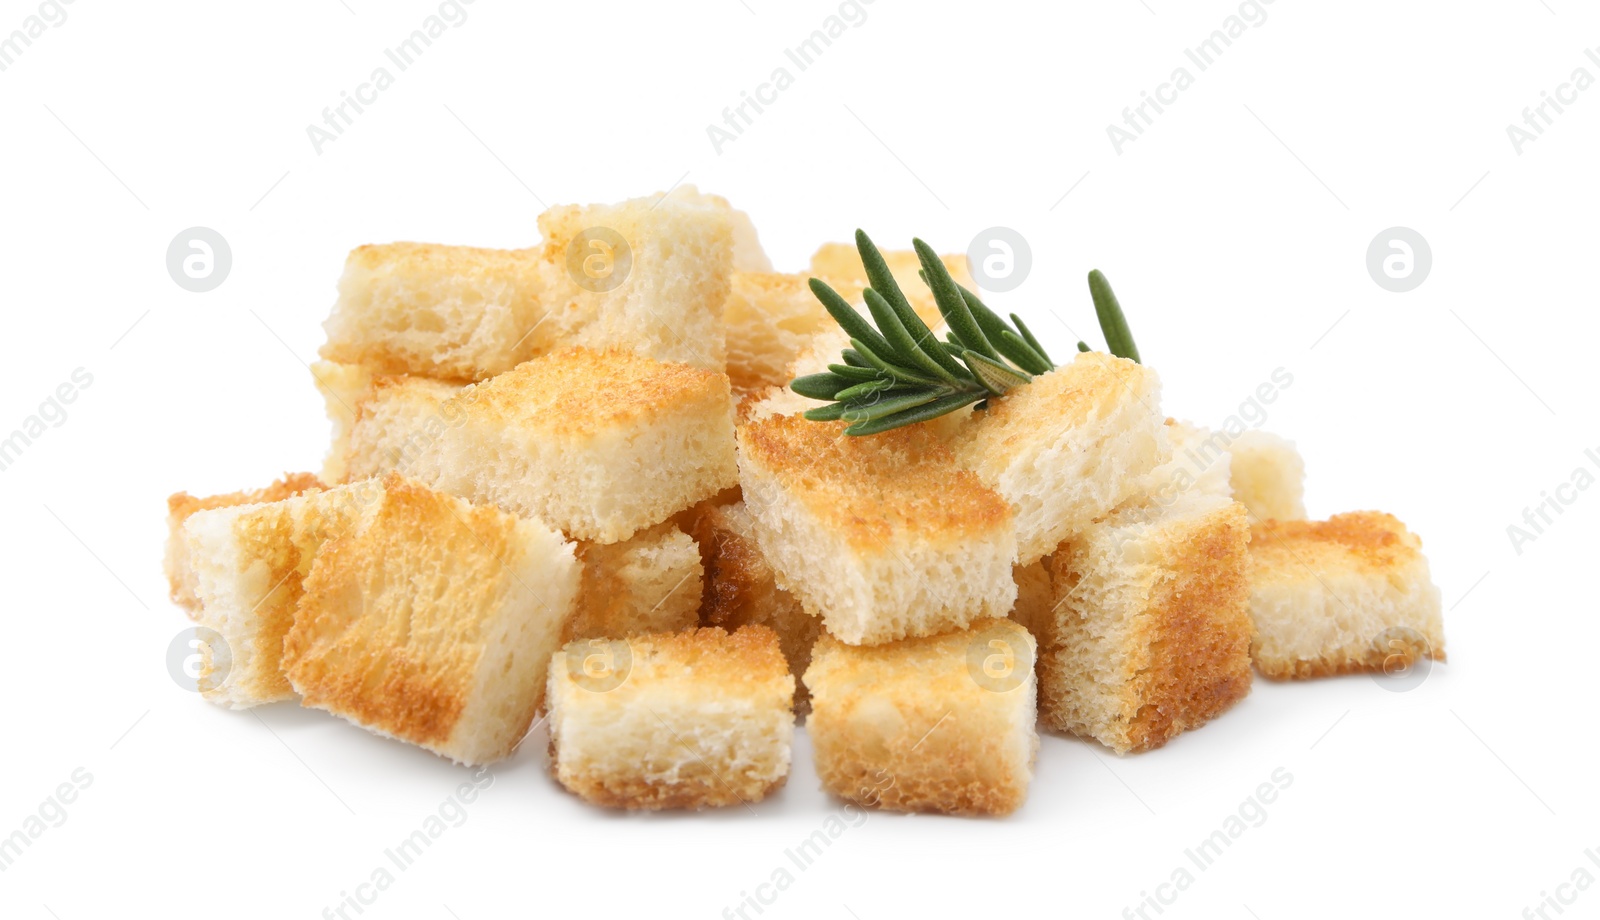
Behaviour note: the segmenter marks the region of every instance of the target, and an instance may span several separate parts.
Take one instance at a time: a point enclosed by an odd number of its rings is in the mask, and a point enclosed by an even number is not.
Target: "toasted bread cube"
[[[539,251],[553,315],[585,317],[586,323],[573,334],[569,342],[598,350],[625,349],[660,361],[679,362],[716,371],[724,370],[725,350],[721,311],[728,294],[734,254],[734,234],[726,201],[698,194],[691,186],[614,205],[556,206],[537,218],[544,240]]]
[[[673,197],[695,200],[723,211],[729,224],[732,238],[732,270],[736,272],[770,272],[774,269],[760,242],[757,230],[749,214],[734,208],[724,197],[708,193],[701,193],[692,185],[680,185],[670,193]]]
[[[1133,503],[1168,502],[1191,490],[1223,498],[1233,498],[1229,478],[1231,466],[1230,440],[1225,433],[1169,418],[1165,421],[1164,428],[1170,447],[1170,456],[1147,475],[1145,484],[1128,501]]]
[[[463,390],[442,406],[433,432],[413,441],[418,447],[407,469],[417,478],[442,491],[539,519],[580,540],[613,544],[737,483],[730,390],[726,375],[679,364],[665,364],[624,351],[600,353],[573,347],[531,360],[512,371]],[[359,443],[360,422],[351,443]]]
[[[188,544],[183,537],[183,528],[190,517],[199,511],[278,501],[325,487],[323,481],[309,473],[287,474],[263,489],[199,497],[183,492],[175,493],[168,498],[168,535],[164,556],[164,571],[168,580],[170,600],[184,608],[193,619],[201,606],[195,594],[196,575]]]
[[[493,376],[555,346],[586,321],[577,304],[559,304],[545,293],[544,272],[536,249],[503,250],[406,242],[358,247],[349,254],[339,285],[339,297],[325,325],[328,339],[320,354],[329,361],[362,366],[378,373],[418,375],[469,382]]]
[[[374,481],[326,489],[314,488],[274,501],[200,510],[189,517],[177,537],[183,554],[191,560],[196,604],[193,616],[203,626],[217,632],[227,649],[221,650],[208,643],[201,648],[200,690],[205,700],[238,710],[295,696],[282,670],[283,641],[292,623],[305,578],[319,550],[329,538],[345,533],[373,507],[382,485]]]
[[[1183,731],[1205,724],[1248,693],[1251,681],[1249,653],[1251,628],[1248,605],[1248,528],[1243,507],[1227,499],[1192,491],[1169,503],[1124,508],[1091,525],[1058,548],[1047,561],[1056,598],[1052,612],[1034,623],[1040,646],[1040,720],[1051,729],[1092,738],[1120,753],[1157,748]]]
[[[596,638],[615,639],[655,633],[675,632],[698,625],[703,575],[701,553],[695,541],[673,524],[665,523],[643,531],[622,542],[610,544],[580,543],[576,551],[583,570],[576,615],[569,621],[562,641]]]
[[[374,375],[365,391],[353,403],[354,419],[345,438],[343,457],[336,463],[343,467],[348,482],[382,476],[392,471],[417,478],[428,478],[436,460],[439,441],[448,429],[457,424],[466,401],[463,395],[475,392],[449,383],[408,375]],[[327,466],[336,465],[331,454]]]
[[[748,626],[730,634],[716,627],[622,640],[584,640],[571,643],[555,654],[549,666],[551,772],[564,787],[593,804],[618,808],[653,810],[757,803],[787,779],[792,755],[794,678],[787,670],[776,635],[766,627]]]
[[[732,630],[751,625],[766,626],[776,632],[790,672],[803,675],[822,624],[820,619],[807,613],[795,595],[778,587],[774,574],[757,544],[754,522],[742,500],[730,503],[698,505],[691,517],[690,532],[698,543],[706,573],[700,613],[703,624]],[[810,704],[803,684],[796,682],[795,713],[804,715]]]
[[[1055,599],[1047,557],[1028,566],[1013,566],[1013,577],[1017,585],[1017,598],[1008,618],[1028,629],[1037,639],[1040,629],[1054,609]]]
[[[1017,594],[1010,570],[1016,551],[1011,512],[1005,501],[966,471],[958,468],[937,435],[918,425],[866,437],[844,435],[844,423],[813,422],[798,416],[775,416],[739,426],[740,482],[759,545],[780,586],[798,597],[808,612],[821,616],[826,629],[843,642],[872,644],[960,629],[979,617],[1006,615]]]
[[[356,420],[358,406],[371,389],[375,375],[371,370],[358,365],[319,360],[309,366],[316,388],[323,398],[325,413],[332,425],[332,439],[321,473],[322,482],[333,484],[344,483],[353,477],[348,476],[349,439]]]
[[[958,461],[1011,503],[1015,510],[1019,564],[1026,566],[1049,554],[1063,540],[1137,493],[1146,483],[1147,475],[1171,455],[1159,406],[1159,383],[1154,372],[1132,361],[1092,351],[990,402],[986,411],[975,413],[952,443]]]
[[[1326,521],[1270,520],[1255,524],[1251,544],[1250,609],[1256,626],[1252,654],[1260,673],[1273,679],[1300,679],[1354,672],[1404,670],[1423,658],[1444,661],[1446,657],[1439,589],[1433,584],[1420,539],[1389,513],[1366,511],[1336,515]]]
[[[1306,519],[1306,510],[1303,502],[1304,480],[1304,463],[1293,443],[1279,436],[1260,430],[1247,430],[1235,437],[1228,446],[1232,456],[1230,480],[1233,497],[1246,506],[1255,521]]]
[[[572,544],[540,523],[434,491],[391,473],[367,514],[350,531],[326,541],[312,563],[283,649],[285,675],[305,706],[323,709],[377,734],[412,743],[464,764],[485,764],[508,756],[524,736],[543,700],[547,666],[574,607],[581,575]]]
[[[729,295],[723,307],[723,318],[727,339],[727,372],[737,394],[755,393],[769,387],[784,386],[792,379],[788,369],[817,333],[837,326],[808,286],[809,275],[769,273],[734,273]],[[840,360],[836,351],[832,360]]]
[[[982,619],[962,631],[874,646],[850,646],[824,633],[803,678],[813,701],[806,729],[813,745],[816,768],[825,790],[848,801],[899,811],[1002,815],[1016,811],[1026,797],[1038,744],[1036,730],[1035,641],[1022,626],[1007,620]]]
[[[825,243],[812,255],[810,266],[811,274],[827,282],[849,301],[860,305],[863,291],[869,283],[856,246],[848,243]],[[898,286],[915,312],[932,330],[939,331],[944,320],[930,289],[920,278],[921,262],[915,250],[883,250],[882,255]],[[956,283],[976,292],[978,288],[971,275],[967,257],[963,254],[939,256]]]

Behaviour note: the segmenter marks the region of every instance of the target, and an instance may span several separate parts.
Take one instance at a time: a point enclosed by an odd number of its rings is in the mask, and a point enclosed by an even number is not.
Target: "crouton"
[[[622,542],[610,544],[580,543],[576,553],[583,570],[576,615],[568,622],[562,641],[595,638],[614,639],[654,633],[674,632],[698,625],[703,571],[700,550],[695,541],[670,522],[643,531]]]
[[[962,631],[874,646],[850,646],[824,633],[803,678],[813,701],[806,728],[813,746],[817,773],[827,791],[848,801],[899,811],[1002,815],[1015,811],[1025,799],[1037,750],[1034,661],[1036,644],[1024,628],[1008,620],[982,619]]]
[[[325,360],[361,366],[378,373],[419,375],[469,382],[502,373],[526,359],[554,347],[587,321],[582,304],[559,302],[546,294],[546,283],[536,249],[506,250],[404,242],[358,247],[349,254],[339,285],[339,297],[325,325],[328,338],[320,353]]]
[[[195,574],[188,547],[182,536],[183,527],[190,516],[198,511],[277,501],[324,487],[323,482],[310,473],[287,474],[263,489],[200,497],[196,497],[184,492],[175,493],[168,498],[168,537],[165,545],[164,570],[168,581],[170,598],[193,617],[199,609],[199,601],[195,594]]]
[[[616,543],[737,482],[730,394],[727,376],[680,364],[664,364],[623,351],[600,353],[574,347],[536,358],[505,374],[467,388],[444,403],[418,437],[401,438],[414,448],[405,469],[414,477],[442,491],[539,519],[577,539],[602,543]],[[364,442],[360,419],[350,438],[353,449]]]
[[[1152,501],[1170,501],[1185,492],[1193,490],[1223,498],[1232,498],[1232,492],[1229,481],[1231,462],[1228,437],[1223,433],[1169,418],[1165,421],[1164,428],[1170,448],[1170,456],[1147,475],[1145,484],[1126,501],[1137,503]]]
[[[811,274],[827,282],[849,301],[861,305],[862,291],[869,285],[857,246],[847,243],[825,243],[812,255],[810,266]],[[938,331],[943,327],[943,319],[930,288],[920,279],[921,263],[915,250],[883,250],[882,255],[897,284],[918,316],[933,330]],[[955,282],[976,293],[977,287],[970,273],[967,257],[963,254],[939,256]]]
[[[201,510],[189,516],[178,537],[183,553],[192,563],[196,604],[194,619],[217,634],[226,648],[202,645],[199,688],[205,700],[238,710],[295,696],[282,670],[283,641],[292,623],[305,578],[320,548],[332,537],[343,534],[374,506],[380,484],[371,481],[323,490],[314,488],[274,501]]]
[[[539,250],[552,316],[581,316],[585,322],[568,341],[597,350],[624,349],[661,361],[678,362],[716,371],[724,370],[725,343],[721,317],[733,264],[734,238],[726,201],[698,194],[692,187],[681,187],[668,194],[634,199],[614,205],[557,206],[537,218],[544,240]]]
[[[323,398],[325,413],[332,425],[332,439],[321,474],[322,481],[329,484],[339,484],[349,480],[347,465],[349,450],[349,437],[356,420],[356,408],[371,388],[374,376],[371,370],[358,365],[319,360],[309,366],[316,388]]]
[[[353,421],[344,437],[343,456],[335,460],[332,450],[326,465],[343,468],[347,480],[358,480],[383,476],[392,471],[423,479],[439,439],[451,425],[456,424],[464,404],[462,387],[428,378],[405,375],[373,375],[364,391],[350,404],[354,410]]]
[[[792,756],[794,678],[788,673],[776,634],[763,626],[747,626],[730,634],[716,627],[624,640],[585,640],[568,644],[549,661],[550,771],[563,786],[590,803],[609,807],[650,810],[750,804],[761,800],[787,780]]]
[[[1392,515],[1366,511],[1336,515],[1326,521],[1269,520],[1254,525],[1251,544],[1250,607],[1256,630],[1251,653],[1261,674],[1273,679],[1299,679],[1353,672],[1405,670],[1423,658],[1442,661],[1446,658],[1439,590],[1432,582],[1420,540]]]
[[[801,352],[818,333],[837,326],[808,286],[809,278],[804,274],[736,273],[732,276],[729,296],[722,309],[727,341],[727,371],[735,391],[740,394],[756,393],[768,387],[783,386],[792,378],[789,369]],[[836,350],[830,360],[839,361],[839,354]]]
[[[1027,566],[1013,566],[1013,578],[1017,585],[1017,597],[1008,618],[1023,626],[1038,638],[1040,629],[1053,610],[1055,600],[1048,566],[1049,556]]]
[[[312,563],[283,646],[284,672],[305,706],[323,709],[377,734],[412,743],[461,763],[481,764],[507,757],[525,734],[543,700],[547,667],[575,603],[581,577],[573,545],[540,523],[430,490],[397,474],[388,475],[368,514],[347,533],[328,540]]]
[[[1157,748],[1181,732],[1201,726],[1247,694],[1251,684],[1248,564],[1249,531],[1243,507],[1228,499],[1191,491],[1167,503],[1128,507],[1097,521],[1059,547],[1047,560],[1055,597],[1053,610],[1033,623],[1039,642],[1039,702],[1041,721],[1049,728],[1094,739],[1120,753]]]
[[[863,438],[843,434],[844,423],[812,422],[797,416],[776,416],[739,426],[739,479],[760,547],[780,587],[795,594],[810,613],[821,616],[827,630],[845,643],[878,643],[960,629],[981,616],[1004,616],[1012,607],[1017,592],[1010,570],[1016,551],[1011,511],[1004,500],[954,463],[940,439],[917,425]]]
[[[1247,430],[1233,439],[1229,446],[1232,457],[1230,480],[1233,497],[1246,506],[1255,520],[1299,520],[1307,517],[1303,501],[1304,481],[1304,464],[1293,443],[1279,436],[1260,430]]]
[[[1138,492],[1146,483],[1146,476],[1171,455],[1159,408],[1159,383],[1154,372],[1132,361],[1090,351],[1000,398],[990,399],[987,410],[975,413],[951,443],[958,462],[1006,499],[1015,509],[1019,564],[1028,565],[1048,554],[1063,540]]]
[[[703,624],[733,630],[750,624],[770,627],[777,635],[791,673],[803,675],[820,629],[821,619],[807,614],[796,596],[778,587],[773,573],[757,543],[753,519],[742,502],[696,506],[689,531],[698,544],[706,574],[699,615]],[[796,683],[795,713],[802,714],[809,708],[809,698],[802,684]]]

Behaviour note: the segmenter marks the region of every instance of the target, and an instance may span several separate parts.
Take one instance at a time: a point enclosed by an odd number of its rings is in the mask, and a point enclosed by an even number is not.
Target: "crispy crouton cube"
[[[192,617],[217,635],[202,644],[199,689],[204,699],[228,708],[242,709],[295,696],[282,670],[283,643],[303,591],[302,583],[325,541],[347,532],[374,507],[382,485],[375,481],[323,489],[314,487],[278,500],[200,510],[189,516],[177,537],[181,554],[191,562],[196,603]]]
[[[1336,515],[1326,521],[1267,520],[1254,526],[1250,550],[1251,561],[1250,606],[1256,633],[1252,652],[1257,668],[1270,679],[1299,679],[1362,671],[1404,672],[1421,659],[1446,660],[1439,589],[1433,584],[1419,539],[1391,514],[1367,511]]]
[[[539,251],[553,316],[583,316],[587,322],[570,337],[570,343],[599,350],[624,349],[661,361],[679,362],[717,371],[724,370],[725,348],[721,314],[729,289],[735,242],[727,202],[699,194],[691,187],[680,187],[670,193],[629,200],[615,205],[555,206],[538,217],[544,241]]]
[[[837,326],[808,286],[809,276],[802,274],[736,273],[732,276],[730,293],[723,307],[723,318],[727,339],[727,372],[737,394],[755,393],[769,387],[784,386],[791,378],[789,369],[801,352],[818,333]],[[832,360],[840,360],[836,350]]]
[[[1228,446],[1232,456],[1230,481],[1233,497],[1246,506],[1256,521],[1305,519],[1307,513],[1303,502],[1304,480],[1304,464],[1293,443],[1279,436],[1260,430],[1248,430],[1235,437]]]
[[[423,377],[404,375],[371,375],[364,390],[352,396],[347,404],[353,409],[352,420],[341,442],[337,436],[324,467],[342,469],[347,482],[380,477],[393,470],[412,477],[424,473],[436,441],[459,417],[463,387]]]
[[[1201,726],[1247,695],[1251,681],[1249,653],[1251,628],[1248,606],[1248,528],[1243,507],[1227,499],[1190,491],[1169,502],[1123,508],[1086,528],[1057,549],[1047,560],[1055,595],[1054,610],[1034,623],[1040,646],[1040,720],[1051,729],[1092,738],[1120,753],[1157,748],[1183,731]]]
[[[1036,644],[1026,630],[1009,620],[984,619],[962,631],[874,646],[849,646],[826,634],[819,640],[804,678],[813,702],[806,730],[813,744],[816,768],[826,790],[848,801],[900,811],[1003,815],[1015,811],[1025,799],[1037,750],[1034,661]]]
[[[566,645],[549,663],[551,771],[562,785],[590,803],[617,808],[657,810],[747,804],[759,801],[785,782],[790,768],[794,721],[790,703],[795,689],[774,633],[765,627],[749,626],[730,633],[716,627],[624,640],[583,640]]]
[[[1017,590],[1010,571],[1016,550],[1011,511],[1003,499],[956,465],[940,439],[917,425],[863,438],[843,435],[843,423],[812,422],[798,416],[774,416],[739,427],[740,482],[760,547],[780,586],[796,595],[809,612],[821,616],[828,631],[847,643],[878,643],[960,629],[981,616],[1003,616],[1011,609]]]
[[[199,609],[199,601],[195,594],[195,574],[189,554],[189,547],[183,538],[183,528],[189,517],[200,511],[277,501],[325,487],[322,481],[310,473],[287,474],[263,489],[202,497],[196,497],[184,492],[175,493],[168,498],[168,535],[164,557],[164,568],[168,581],[171,600],[185,609],[193,617]]]
[[[1170,456],[1146,477],[1146,484],[1127,501],[1135,503],[1170,501],[1185,492],[1193,490],[1223,498],[1233,498],[1229,478],[1231,466],[1230,438],[1224,433],[1168,418],[1163,426],[1170,446]]]
[[[329,539],[315,556],[284,643],[283,670],[305,706],[325,710],[377,734],[409,742],[464,764],[484,764],[507,757],[525,734],[543,700],[547,667],[575,603],[581,577],[573,545],[540,523],[434,491],[391,473],[365,515],[347,533]]]
[[[328,340],[320,354],[329,361],[362,366],[378,373],[419,375],[470,382],[501,373],[532,356],[552,348],[584,321],[577,304],[563,304],[552,313],[536,250],[502,250],[403,242],[359,247],[349,254],[339,286],[339,298],[325,324]]]
[[[700,614],[704,624],[732,630],[752,624],[770,627],[777,635],[791,674],[804,674],[822,621],[806,612],[796,596],[778,587],[773,573],[757,543],[753,519],[741,500],[731,503],[698,505],[691,515],[690,531],[699,545],[706,573]],[[802,683],[796,682],[795,713],[802,714],[808,710],[809,698]]]
[[[1146,476],[1171,455],[1159,407],[1159,384],[1154,372],[1132,361],[1092,351],[1006,395],[989,401],[989,409],[975,414],[952,443],[957,459],[1015,507],[1019,564],[1028,565],[1048,554],[1062,541],[1135,494],[1146,484]]]
[[[695,541],[670,522],[643,531],[622,542],[610,544],[580,543],[576,551],[583,570],[576,615],[569,622],[562,639],[623,638],[654,633],[675,632],[698,625],[703,571],[700,551]]]
[[[447,426],[417,464],[419,474],[434,472],[443,490],[539,518],[577,539],[606,543],[619,541],[737,483],[730,388],[725,375],[680,364],[666,364],[628,353],[569,349],[530,361],[459,395],[459,424]]]

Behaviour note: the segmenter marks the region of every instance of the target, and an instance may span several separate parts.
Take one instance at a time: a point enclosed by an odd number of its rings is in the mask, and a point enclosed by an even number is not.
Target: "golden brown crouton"
[[[330,539],[315,556],[284,644],[284,671],[306,707],[321,708],[381,735],[398,738],[467,764],[488,763],[508,756],[526,732],[543,699],[547,665],[574,606],[580,576],[572,545],[542,524],[430,490],[391,473],[368,516],[347,534]]]
[[[826,634],[818,641],[804,679],[813,700],[806,730],[813,744],[816,768],[826,790],[846,800],[893,810],[1002,815],[1015,811],[1025,800],[1038,743],[1035,727],[1035,641],[1020,625],[1006,620],[983,619],[962,631],[874,646],[849,646]]]
[[[732,629],[759,624],[775,630],[792,674],[804,674],[822,621],[808,614],[794,595],[778,587],[773,573],[756,543],[753,521],[742,501],[722,504],[705,504],[695,508],[689,528],[699,547],[706,572],[699,616],[705,625]],[[802,684],[797,681],[795,711],[802,715],[809,708],[809,697]]]
[[[1189,491],[1169,503],[1128,507],[1097,521],[1060,546],[1047,560],[1056,601],[1052,610],[1032,623],[1040,646],[1040,720],[1050,728],[1092,738],[1121,753],[1157,748],[1181,732],[1204,724],[1247,694],[1250,686],[1247,550],[1249,535],[1244,509],[1229,499]]]
[[[716,627],[624,640],[583,640],[569,644],[549,661],[551,771],[562,785],[592,804],[629,809],[697,808],[758,802],[783,783],[789,772],[794,721],[790,703],[795,689],[774,633],[765,627],[749,626],[730,634]]]
[[[195,575],[182,536],[182,528],[189,517],[198,511],[258,503],[275,502],[313,490],[324,488],[324,483],[311,473],[287,474],[263,489],[223,494],[206,497],[196,497],[184,492],[175,493],[168,498],[168,536],[164,559],[164,568],[168,581],[171,600],[185,609],[193,617],[200,607],[194,592]]]
[[[1011,608],[1017,591],[1010,572],[1016,549],[1010,508],[972,474],[956,467],[947,449],[933,433],[917,425],[863,438],[843,435],[843,423],[819,423],[796,416],[774,416],[740,426],[740,477],[745,503],[754,521],[758,543],[780,586],[794,594],[840,640],[851,643],[875,643],[960,629],[981,616],[1004,616]]]
[[[986,411],[974,413],[952,444],[957,459],[1015,507],[1019,564],[1027,565],[1052,552],[1057,544],[1137,493],[1145,485],[1148,474],[1171,455],[1159,406],[1159,383],[1153,371],[1129,360],[1091,351],[1000,398],[991,399]]]
[[[1305,678],[1360,671],[1401,672],[1424,658],[1442,661],[1446,658],[1439,590],[1432,582],[1419,539],[1391,514],[1367,511],[1336,515],[1326,521],[1268,521],[1255,525],[1251,542],[1250,607],[1257,630],[1252,650],[1257,668],[1267,677],[1278,679]]]

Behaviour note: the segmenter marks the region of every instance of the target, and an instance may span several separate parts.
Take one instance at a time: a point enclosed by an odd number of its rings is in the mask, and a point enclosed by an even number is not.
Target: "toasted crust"
[[[809,276],[802,274],[736,273],[732,276],[729,296],[722,309],[727,338],[727,371],[737,396],[741,397],[786,384],[789,378],[788,370],[800,353],[817,334],[832,326],[833,321],[809,288]]]
[[[1054,729],[1091,737],[1121,753],[1151,749],[1221,714],[1249,692],[1251,623],[1248,611],[1248,529],[1242,505],[1214,496],[1193,494],[1167,507],[1129,508],[1110,516],[1063,544],[1047,561],[1056,602],[1053,613],[1034,621],[1040,641],[1040,705],[1042,722]]]
[[[810,661],[811,650],[820,632],[821,620],[806,613],[798,598],[778,587],[774,575],[755,539],[754,522],[741,502],[697,506],[691,517],[690,533],[698,544],[706,577],[699,612],[703,624],[732,630],[749,625],[762,625],[775,630],[791,673],[803,674]],[[809,708],[809,696],[802,683],[796,682],[795,713],[803,715]]]
[[[874,643],[962,628],[978,617],[1004,615],[1014,603],[1016,587],[1010,575],[1015,548],[1010,507],[998,496],[956,465],[935,433],[915,426],[859,438],[843,434],[842,423],[816,423],[797,416],[774,416],[741,425],[739,429],[741,484],[760,547],[780,587],[792,592],[843,642]]]
[[[325,709],[376,733],[413,743],[466,764],[488,763],[508,755],[526,731],[541,701],[547,662],[574,604],[579,575],[572,545],[538,524],[486,507],[476,507],[393,474],[384,479],[381,503],[358,531],[328,541],[313,563],[284,646],[284,671],[306,706]]]
[[[990,402],[987,411],[976,413],[951,444],[958,460],[1015,507],[1019,563],[1027,566],[1052,551],[1060,542],[1135,495],[1146,484],[1148,475],[1171,456],[1159,402],[1159,383],[1153,371],[1128,360],[1091,352]]]
[[[1272,679],[1300,679],[1348,673],[1408,669],[1421,659],[1447,660],[1439,592],[1432,582],[1419,539],[1391,514],[1366,511],[1336,515],[1327,521],[1269,520],[1254,525],[1251,546],[1251,606],[1256,632],[1252,651],[1258,671]]]
[[[1006,620],[984,619],[964,631],[868,647],[847,645],[826,634],[818,641],[804,679],[813,699],[806,729],[814,747],[817,772],[828,792],[847,800],[891,810],[1000,815],[1016,811],[1026,796],[1038,743],[1035,731],[1035,640],[1019,625]]]
[[[183,492],[173,493],[168,499],[168,537],[164,559],[164,569],[168,580],[170,599],[185,609],[193,617],[200,607],[195,593],[194,574],[181,534],[183,526],[190,516],[199,511],[219,508],[278,501],[310,491],[325,488],[324,483],[311,473],[285,473],[283,477],[262,489],[200,497]]]
[[[571,643],[553,657],[549,669],[551,771],[561,784],[587,801],[607,807],[649,810],[722,806],[759,801],[786,781],[791,757],[794,679],[788,672],[776,635],[766,627],[748,626],[731,633],[718,628],[703,628],[674,634],[638,637],[608,646],[599,640]]]

